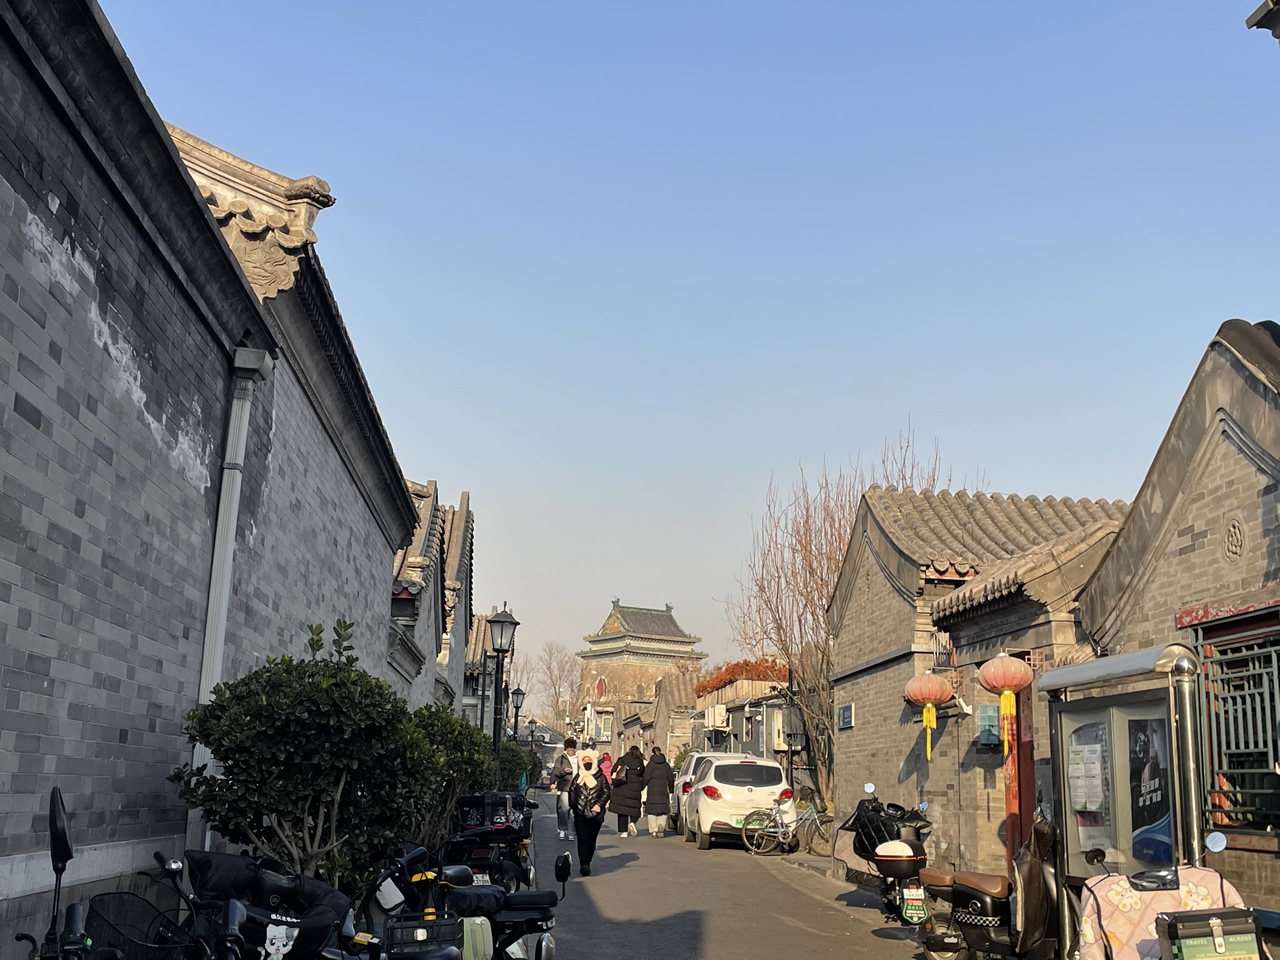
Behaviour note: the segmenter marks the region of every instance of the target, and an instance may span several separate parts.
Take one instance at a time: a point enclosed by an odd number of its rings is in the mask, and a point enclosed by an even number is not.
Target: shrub
[[[194,707],[187,715],[188,739],[205,744],[218,764],[218,773],[188,764],[171,774],[185,803],[200,808],[204,820],[231,843],[254,846],[301,874],[322,877],[335,886],[348,874],[366,872],[391,842],[402,840],[439,800],[445,775],[441,754],[411,717],[406,703],[387,683],[358,668],[350,641],[354,624],[338,620],[326,656],[322,625],[312,626],[308,644],[311,658],[270,657],[264,666],[239,679],[215,686],[212,702]]]

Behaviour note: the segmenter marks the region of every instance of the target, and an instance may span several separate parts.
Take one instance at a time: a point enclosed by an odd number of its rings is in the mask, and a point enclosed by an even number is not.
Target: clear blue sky
[[[893,2],[387,2],[382,4],[102,0],[105,9],[163,117],[233,152],[290,176],[321,175],[340,201],[318,219],[319,249],[406,474],[439,481],[447,499],[469,488],[476,514],[479,603],[512,602],[527,644],[576,640],[600,626],[612,597],[643,606],[674,602],[679,620],[717,657],[728,653],[721,600],[732,593],[768,480],[878,449],[911,416],[922,442],[937,437],[958,478],[981,467],[989,489],[1024,494],[1131,498],[1196,364],[1221,320],[1276,318],[1280,204],[1273,182],[1280,153],[1280,47],[1242,24],[1254,1],[930,4]]]

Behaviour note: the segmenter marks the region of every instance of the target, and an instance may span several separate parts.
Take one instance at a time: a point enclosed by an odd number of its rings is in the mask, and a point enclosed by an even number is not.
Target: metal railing
[[[1202,676],[1205,710],[1205,751],[1206,789],[1214,825],[1259,830],[1280,826],[1280,777],[1277,722],[1280,717],[1280,637],[1236,641],[1216,641],[1203,645],[1205,670]]]

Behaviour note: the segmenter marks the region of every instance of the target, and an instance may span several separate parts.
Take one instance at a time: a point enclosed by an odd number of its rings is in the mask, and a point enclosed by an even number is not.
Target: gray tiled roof
[[[874,485],[863,494],[868,507],[897,548],[922,566],[931,565],[940,573],[953,568],[960,576],[999,564],[1101,521],[1118,521],[1124,518],[1128,506],[1123,501],[1058,499],[982,493],[918,491]]]
[[[670,606],[663,609],[655,609],[625,606],[615,604],[615,610],[620,614],[629,634],[639,636],[665,638],[685,638],[690,636],[684,632],[675,619]]]
[[[1075,559],[1087,548],[1098,542],[1110,542],[1121,525],[1117,520],[1104,520],[1067,533],[1016,557],[1002,561],[933,603],[931,607],[932,621],[937,625],[1019,592],[1029,583]]]

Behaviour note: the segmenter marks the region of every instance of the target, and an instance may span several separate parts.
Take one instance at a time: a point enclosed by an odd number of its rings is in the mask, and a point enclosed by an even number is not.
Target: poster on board
[[[1156,864],[1170,864],[1173,858],[1167,718],[1151,719],[1130,719],[1128,723],[1129,783],[1131,794],[1131,824],[1133,836],[1133,855],[1137,859]]]

